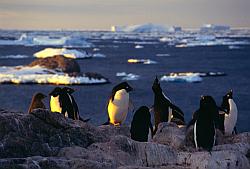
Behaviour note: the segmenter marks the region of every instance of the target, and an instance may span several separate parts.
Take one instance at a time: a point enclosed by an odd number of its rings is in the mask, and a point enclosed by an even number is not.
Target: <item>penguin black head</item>
[[[75,90],[71,88],[67,87],[65,87],[61,90],[68,92],[66,93],[73,94],[71,93],[75,92]]]
[[[111,97],[110,97],[112,100],[113,102],[114,98],[114,97],[117,91],[124,89],[127,91],[125,92],[129,92],[133,90],[133,89],[127,82],[123,82],[119,84],[114,87],[113,86]]]
[[[228,114],[229,114],[230,104],[229,106],[229,101],[227,100],[232,99],[233,99],[233,92],[231,89],[227,94],[223,96],[222,105],[221,103],[221,108]]]
[[[152,90],[156,93],[159,92],[161,93],[162,91],[159,80],[158,81],[157,75],[152,86]]]
[[[112,92],[116,92],[122,89],[124,89],[128,92],[132,91],[133,89],[127,82],[123,82],[117,85],[113,88]]]
[[[211,118],[215,118],[217,114],[218,110],[218,108],[215,101],[212,96],[202,96],[200,100],[200,111],[203,112],[210,112],[208,113],[204,113],[204,115]]]
[[[212,96],[201,96],[200,104],[200,108],[205,109],[209,109],[211,107],[216,107],[216,103],[214,99],[213,100]]]
[[[42,93],[36,93],[34,96],[35,98],[41,100],[47,97],[47,96]]]
[[[57,97],[59,95],[61,95],[59,94],[63,91],[62,90],[60,87],[56,87],[51,93],[49,93],[50,96]]]
[[[143,119],[148,119],[149,118],[150,120],[150,115],[149,108],[146,106],[142,106],[135,112],[135,116],[138,118],[141,117]]]

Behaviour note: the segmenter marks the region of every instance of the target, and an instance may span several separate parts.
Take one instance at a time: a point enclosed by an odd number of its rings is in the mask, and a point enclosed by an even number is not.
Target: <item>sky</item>
[[[234,27],[250,27],[250,0],[0,0],[0,28],[5,29],[70,29],[93,30],[109,30],[112,25],[131,25],[149,23],[161,24],[169,26],[180,26],[184,28],[198,28],[204,24],[219,24],[228,25]]]

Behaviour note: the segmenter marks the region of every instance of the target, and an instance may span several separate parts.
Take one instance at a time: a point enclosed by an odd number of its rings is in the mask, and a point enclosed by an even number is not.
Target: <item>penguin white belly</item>
[[[193,131],[194,129],[194,139],[196,150],[198,147],[197,139],[196,130],[196,123],[198,122],[195,122],[194,127]]]
[[[122,90],[117,91],[114,97],[114,99],[112,102],[110,99],[108,106],[108,112],[110,120],[110,123],[115,124],[121,123],[124,122],[127,116],[128,111],[129,107],[129,94],[125,91],[127,90],[122,89]]]
[[[230,110],[228,116],[226,113],[225,115],[224,126],[225,130],[225,134],[227,135],[231,135],[233,131],[235,126],[236,126],[237,118],[237,116],[238,112],[237,107],[234,101],[232,100],[234,99],[229,99]]]
[[[59,96],[55,97],[51,96],[50,104],[51,112],[57,112],[61,113],[62,112],[62,108],[61,108],[59,100]],[[68,117],[68,114],[66,110],[65,115],[65,117]]]
[[[57,112],[61,113],[62,109],[60,105],[59,98],[59,96],[55,97],[51,96],[50,103],[51,112]]]

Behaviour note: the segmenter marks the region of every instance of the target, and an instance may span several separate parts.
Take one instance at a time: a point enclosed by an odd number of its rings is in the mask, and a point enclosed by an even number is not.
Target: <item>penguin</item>
[[[159,123],[164,122],[173,122],[177,124],[178,125],[185,125],[184,114],[181,109],[172,103],[168,97],[164,94],[162,90],[158,79],[156,75],[156,77],[152,86],[152,89],[154,93],[154,105],[152,106],[154,111],[155,119],[155,128],[154,133],[156,133],[158,126]]]
[[[220,108],[220,124],[222,124],[220,128],[222,132],[226,135],[232,135],[233,133],[237,134],[236,127],[238,112],[237,106],[233,99],[233,92],[231,89],[227,94],[223,96],[222,102]]]
[[[127,114],[132,104],[130,100],[129,93],[129,92],[133,90],[133,89],[127,82],[123,82],[113,87],[112,92],[109,98],[107,106],[108,116],[109,117],[108,122],[104,123],[103,125],[111,124],[115,125],[119,125],[123,123],[126,119]]]
[[[71,95],[74,91],[75,90],[67,87],[62,88],[58,87],[57,87],[49,94],[51,97],[50,102],[51,112],[57,112],[61,113],[66,117],[70,118],[74,120],[79,120],[79,114],[78,107],[72,95]]]
[[[136,140],[134,141],[147,142],[148,140],[149,130],[149,128],[152,134],[153,132],[153,127],[151,121],[151,115],[149,111],[149,108],[145,106],[141,106],[135,113],[133,117],[133,119],[131,123],[130,134],[131,132],[131,139]],[[151,136],[152,138],[152,135]]]
[[[211,151],[213,146],[215,145],[216,137],[216,129],[215,125],[217,116],[219,114],[218,110],[219,111],[215,101],[214,100],[211,96],[202,96],[200,100],[200,107],[195,113],[195,117],[192,119],[195,119],[193,132],[194,134],[194,142],[196,149],[201,148],[202,148],[208,151]]]
[[[47,109],[46,108],[42,100],[47,97],[47,96],[41,93],[38,93],[34,94],[29,108],[28,113],[30,113],[35,109],[39,108],[43,109]]]

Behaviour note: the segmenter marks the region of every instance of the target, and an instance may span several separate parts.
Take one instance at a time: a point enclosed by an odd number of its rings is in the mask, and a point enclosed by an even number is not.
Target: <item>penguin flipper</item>
[[[193,118],[192,116],[191,122],[190,120],[186,127],[186,131],[190,126],[194,125],[196,120],[197,120],[198,116],[198,111],[197,111],[193,113]]]
[[[184,114],[181,109],[173,104],[172,104],[169,106],[173,109],[171,110],[175,110],[173,112],[173,117],[176,118],[180,119],[181,120],[185,123],[184,116]]]
[[[150,121],[149,126],[149,127],[151,131],[151,138],[153,138],[154,132],[152,123]]]
[[[238,134],[236,126],[235,125],[233,132],[236,136]]]

